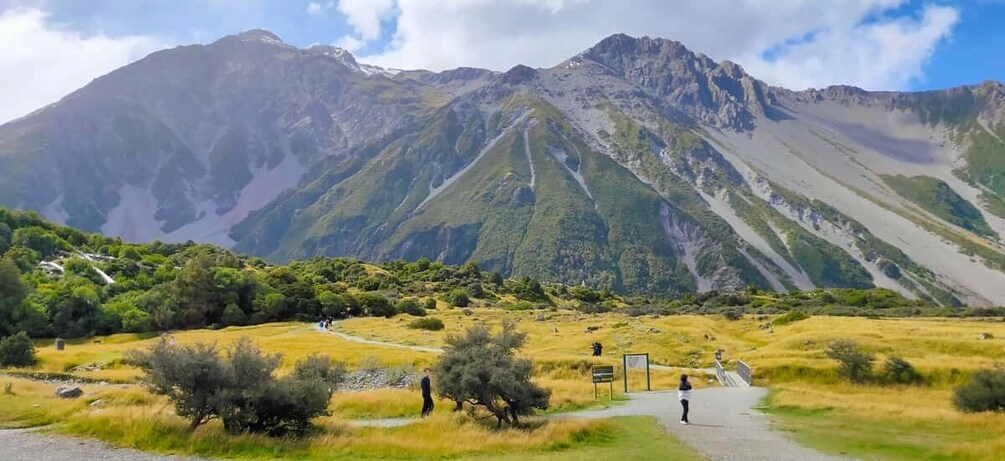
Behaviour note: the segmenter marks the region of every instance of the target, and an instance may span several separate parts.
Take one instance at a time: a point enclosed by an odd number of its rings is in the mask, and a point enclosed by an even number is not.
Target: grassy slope
[[[994,232],[985,221],[979,210],[961,197],[944,182],[938,179],[926,176],[908,177],[900,175],[893,176],[886,175],[882,178],[899,194],[946,221],[984,236],[993,236]]]

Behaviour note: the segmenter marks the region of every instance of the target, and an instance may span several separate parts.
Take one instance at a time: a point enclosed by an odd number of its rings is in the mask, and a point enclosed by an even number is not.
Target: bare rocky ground
[[[131,449],[113,447],[99,441],[44,433],[28,429],[18,429],[14,430],[0,430],[0,459],[7,461],[59,461],[76,460],[99,461],[197,461],[201,458],[191,458],[150,454]]]

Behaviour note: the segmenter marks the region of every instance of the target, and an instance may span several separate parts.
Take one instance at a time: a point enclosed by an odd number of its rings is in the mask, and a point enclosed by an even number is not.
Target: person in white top
[[[681,424],[689,424],[688,416],[689,410],[689,400],[690,400],[692,385],[688,382],[688,378],[686,374],[681,374],[680,383],[678,390],[678,395],[682,408]]]

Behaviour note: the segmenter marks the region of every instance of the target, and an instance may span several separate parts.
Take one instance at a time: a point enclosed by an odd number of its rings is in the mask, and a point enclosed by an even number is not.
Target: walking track
[[[553,418],[588,418],[593,419],[623,416],[651,416],[657,418],[667,431],[683,443],[708,456],[713,460],[776,461],[825,461],[845,459],[822,454],[799,444],[772,430],[767,417],[756,409],[767,390],[757,387],[718,387],[693,390],[690,405],[690,425],[679,425],[680,408],[675,391],[630,393],[630,400],[621,405],[598,410],[588,410],[551,416]],[[6,461],[61,461],[71,459],[81,459],[101,461],[176,461],[195,458],[184,458],[143,453],[135,450],[112,447],[99,441],[40,433],[29,430],[0,430],[1,458]],[[423,352],[440,353],[443,349],[398,344],[369,340],[338,332],[329,332],[345,340],[380,346],[404,348]],[[395,418],[387,419],[352,421],[355,426],[392,427],[421,423],[418,419]]]

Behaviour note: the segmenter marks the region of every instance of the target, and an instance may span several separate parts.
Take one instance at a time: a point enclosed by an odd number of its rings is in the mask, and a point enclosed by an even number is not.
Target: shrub
[[[826,353],[827,357],[839,361],[839,368],[838,372],[839,376],[846,378],[856,383],[861,383],[866,381],[870,376],[871,370],[875,359],[874,355],[864,350],[851,340],[841,339],[831,343]]]
[[[419,317],[423,317],[427,315],[426,311],[423,307],[419,306],[418,302],[412,299],[405,299],[398,302],[397,307],[397,311],[401,313]]]
[[[493,335],[486,327],[478,325],[470,328],[461,336],[451,336],[446,339],[447,349],[434,369],[440,395],[455,402],[459,410],[465,402],[484,408],[497,418],[499,427],[504,422],[511,425],[519,424],[519,417],[530,414],[534,409],[548,409],[551,392],[531,382],[533,363],[527,358],[515,358],[515,351],[523,345],[526,338],[525,334],[517,332],[513,324],[506,323],[498,334]]]
[[[901,384],[914,384],[921,381],[922,377],[912,364],[899,356],[889,356],[885,361],[883,365],[884,373],[883,377],[886,382]]]
[[[412,329],[418,329],[432,331],[438,331],[444,329],[444,323],[440,319],[433,317],[427,317],[423,318],[417,319],[408,324],[408,327]]]
[[[742,309],[734,308],[723,310],[722,314],[727,320],[732,321],[738,321],[743,319],[744,313]]]
[[[273,375],[281,360],[281,355],[265,355],[246,338],[242,338],[222,357],[214,345],[201,344],[189,345],[175,345],[162,340],[146,351],[131,351],[127,359],[146,373],[145,381],[153,393],[167,396],[175,405],[176,414],[190,420],[190,428],[194,429],[212,419],[219,418],[229,433],[257,432],[272,435],[299,434],[309,428],[311,419],[326,414],[329,399],[344,375],[344,369],[327,358],[315,355],[296,363],[293,374],[277,379]]]
[[[956,408],[964,412],[972,413],[993,411],[998,412],[1005,412],[1005,370],[1001,369],[991,370],[987,369],[975,372],[967,383],[957,388],[954,393],[953,402]]]
[[[476,282],[468,285],[467,290],[470,295],[475,298],[485,298],[485,293],[484,288],[480,282]]]
[[[435,298],[431,297],[425,299],[424,304],[424,308],[427,310],[433,310],[437,309],[437,302]]]
[[[449,300],[450,304],[456,307],[468,307],[470,304],[470,300],[468,295],[465,291],[461,290],[455,290],[449,294]]]
[[[800,310],[792,310],[774,319],[771,323],[776,326],[781,326],[790,324],[799,321],[807,319],[811,316],[805,312]]]
[[[33,343],[26,333],[22,331],[16,334],[0,339],[0,366],[7,367],[25,367],[33,365],[36,361],[35,356],[35,349]]]

